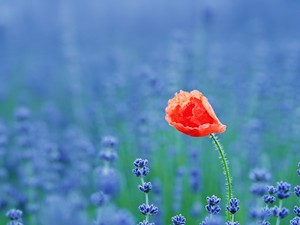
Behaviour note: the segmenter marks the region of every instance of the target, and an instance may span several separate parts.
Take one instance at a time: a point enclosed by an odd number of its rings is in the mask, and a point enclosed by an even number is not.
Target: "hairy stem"
[[[214,144],[215,144],[218,151],[220,155],[221,161],[222,159],[223,168],[227,183],[227,204],[229,205],[230,200],[232,197],[232,182],[229,170],[228,162],[226,158],[224,150],[223,150],[221,145],[214,134],[212,134],[210,135],[213,140]],[[227,220],[230,221],[230,213],[231,212],[227,211]]]

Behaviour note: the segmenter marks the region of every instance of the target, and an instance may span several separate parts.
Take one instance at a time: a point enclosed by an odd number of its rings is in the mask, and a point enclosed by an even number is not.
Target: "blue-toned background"
[[[295,185],[300,183],[296,171],[300,156],[299,142],[300,132],[300,2],[296,0],[233,1],[159,0],[85,0],[39,1],[1,0],[0,6],[0,225],[8,223],[5,213],[10,208],[22,209],[24,224],[35,225],[80,225],[91,224],[100,225],[136,224],[144,218],[138,211],[138,206],[144,202],[144,195],[136,188],[141,181],[132,174],[133,162],[137,157],[148,158],[151,172],[146,179],[153,182],[153,191],[149,193],[150,201],[159,207],[160,213],[151,219],[156,224],[171,224],[170,218],[176,214],[181,213],[186,216],[188,224],[198,224],[207,215],[204,208],[206,196],[217,195],[222,198],[222,208],[225,213],[225,181],[219,159],[209,137],[194,138],[183,135],[168,125],[164,118],[167,102],[177,91],[198,89],[206,95],[222,123],[227,124],[227,131],[219,136],[229,159],[232,173],[235,196],[240,199],[241,210],[236,216],[242,224],[250,224],[255,221],[249,217],[250,208],[264,203],[258,197],[256,202],[250,190],[252,182],[248,174],[255,168],[263,168],[273,176],[267,183],[275,185],[277,181],[283,180]],[[284,203],[291,211],[284,225],[293,217],[292,206],[300,200],[293,196]],[[102,191],[106,200],[95,205],[91,199],[91,194]],[[118,155],[114,162],[103,160],[103,151]]]

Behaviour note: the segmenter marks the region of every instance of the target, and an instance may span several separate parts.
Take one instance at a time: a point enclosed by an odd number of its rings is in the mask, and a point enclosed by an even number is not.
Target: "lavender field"
[[[88,1],[70,0],[37,1],[0,0],[0,225],[235,225],[269,224],[276,225],[300,225],[300,2],[296,0],[231,1],[161,0],[92,0]],[[227,126],[226,131],[202,137],[192,137],[176,130],[165,120],[167,103],[181,90],[187,91],[198,90],[206,96],[220,121]],[[217,140],[221,143],[228,160],[234,198],[227,202],[227,181],[219,158]]]

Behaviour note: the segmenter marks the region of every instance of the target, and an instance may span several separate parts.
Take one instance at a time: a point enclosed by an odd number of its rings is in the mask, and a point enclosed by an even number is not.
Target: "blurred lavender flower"
[[[105,136],[103,137],[101,142],[102,148],[99,153],[102,160],[111,164],[115,161],[118,155],[115,149],[117,145],[118,141],[114,136]]]
[[[202,207],[203,207],[201,203],[199,202],[194,202],[190,211],[191,216],[194,218],[200,216],[200,215],[202,211]]]
[[[300,217],[300,207],[296,206],[294,206],[294,208],[293,212],[299,217]]]
[[[297,197],[300,197],[300,185],[298,185],[294,187],[294,192]]]
[[[9,210],[6,214],[6,216],[11,220],[17,220],[21,219],[23,214],[21,210],[16,209],[13,209]]]
[[[97,189],[104,193],[109,199],[112,199],[116,197],[120,190],[121,186],[121,176],[118,171],[114,168],[113,167],[113,163],[117,158],[117,153],[115,149],[117,145],[118,141],[117,140],[114,136],[104,136],[102,139],[101,144],[102,146],[99,152],[101,160],[103,161],[103,166],[97,167],[95,171],[95,179],[97,187]]]
[[[264,221],[269,219],[272,215],[272,210],[269,208],[261,208],[258,207],[250,209],[250,214],[251,218],[257,219],[261,221]]]
[[[115,148],[117,146],[118,142],[117,138],[113,136],[109,135],[102,137],[101,143],[104,148]]]
[[[24,190],[20,190],[14,186],[10,184],[3,186],[3,191],[6,196],[9,197],[10,201],[19,208],[24,208],[28,202],[28,198],[26,194],[25,195]]]
[[[115,198],[118,194],[120,190],[121,186],[121,179],[120,175],[116,169],[110,168],[101,168],[101,167],[96,169],[96,175],[95,177],[96,183],[98,190],[100,190],[111,199],[111,198]]]
[[[191,163],[190,164],[189,168],[190,178],[190,186],[192,190],[194,193],[198,193],[200,191],[201,187],[201,173],[199,170],[198,163],[199,165],[199,153],[198,149],[191,149],[189,154]]]
[[[146,221],[141,221],[143,222],[139,222],[138,225],[155,225],[155,223],[151,223]]]
[[[15,209],[13,209],[9,210],[6,214],[6,215],[10,220],[10,222],[6,224],[9,225],[23,225],[22,219],[23,213],[21,210]]]
[[[198,225],[223,225],[224,223],[224,221],[222,217],[215,215],[210,216],[206,217],[204,221],[203,221]]]
[[[103,192],[102,191],[98,191],[100,192],[97,192],[91,195],[91,201],[94,205],[98,206],[98,207],[103,205],[105,203],[106,199],[106,198]]]
[[[103,207],[102,208],[97,210],[96,219],[93,223],[93,225],[136,225],[136,221],[132,214],[128,211],[124,209],[116,207],[117,206],[112,205],[108,205]],[[146,225],[151,225],[151,223],[143,223]],[[108,215],[114,215],[112,216],[106,216]]]
[[[266,182],[270,181],[271,177],[270,173],[268,172],[264,169],[260,168],[255,168],[257,169],[254,169],[250,172],[249,177],[252,181],[257,182]]]
[[[300,225],[300,217],[295,217],[291,220],[290,221],[290,225]]]
[[[186,170],[182,167],[178,168],[177,168],[175,177],[173,187],[173,198],[172,205],[173,211],[177,213],[180,212],[182,203],[182,199],[183,185],[183,178],[185,171]]]
[[[79,202],[71,195],[67,195],[62,196],[56,195],[50,195],[45,198],[43,205],[40,210],[41,218],[44,218],[39,224],[46,225],[56,224],[59,225],[84,225],[88,223],[88,219],[81,205],[84,200],[81,196]],[[59,214],[59,220],[56,218]]]
[[[154,205],[155,205],[159,208],[163,208],[163,200],[161,183],[159,179],[154,179],[152,183],[153,201]],[[163,219],[164,221],[164,215],[163,211],[159,210],[157,214],[153,219],[154,224],[159,225],[160,225],[164,224]]]
[[[7,138],[8,140],[6,128],[2,122],[0,122],[0,180],[3,184],[7,177],[6,162],[5,157],[7,153]],[[0,194],[1,196],[1,191],[2,187],[1,186],[3,185],[0,185]],[[1,205],[0,208],[2,208]]]
[[[268,172],[264,169],[257,168],[252,170],[249,175],[250,179],[254,182],[251,186],[250,189],[251,193],[258,196],[263,196],[267,191],[267,182],[270,180],[271,176],[269,172]]]

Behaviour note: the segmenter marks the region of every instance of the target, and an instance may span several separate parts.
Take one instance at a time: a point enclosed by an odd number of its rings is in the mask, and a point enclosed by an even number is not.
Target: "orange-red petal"
[[[201,92],[196,90],[189,92],[181,91],[175,94],[174,98],[169,100],[166,109],[166,119],[169,124],[174,127],[179,131],[187,135],[196,137],[200,137],[207,136],[213,133],[221,133],[226,130],[226,126],[221,123],[218,119],[213,109],[209,103],[207,99]]]

